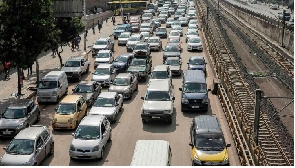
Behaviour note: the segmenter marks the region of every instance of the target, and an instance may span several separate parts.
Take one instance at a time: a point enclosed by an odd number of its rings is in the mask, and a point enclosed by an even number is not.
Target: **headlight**
[[[227,157],[221,164],[221,165],[225,165],[229,163],[229,159]]]
[[[56,96],[57,95],[57,91],[53,91],[52,94],[52,96]]]
[[[16,129],[23,129],[25,127],[26,123],[20,123],[22,124],[18,125]]]
[[[52,120],[52,124],[53,123],[57,122],[57,118],[55,118]]]
[[[201,164],[201,162],[198,158],[196,154],[194,157],[194,162],[197,163]]]
[[[77,71],[73,72],[73,74],[80,74],[78,73],[80,72]]]
[[[164,114],[170,114],[170,110],[166,110],[165,109]]]
[[[125,94],[126,93],[130,92],[130,88],[129,88],[125,90]]]
[[[73,151],[75,151],[75,149],[74,145],[71,144],[70,146],[70,150]]]
[[[70,118],[68,121],[68,123],[72,124],[73,122],[73,118]]]
[[[150,112],[147,110],[142,110],[143,115],[144,114],[148,114]]]
[[[94,146],[94,148],[92,150],[92,152],[99,151],[99,145],[98,145]]]
[[[182,100],[182,103],[189,103],[188,99],[182,98],[181,102]]]
[[[208,98],[206,98],[202,100],[202,103],[208,103]]]

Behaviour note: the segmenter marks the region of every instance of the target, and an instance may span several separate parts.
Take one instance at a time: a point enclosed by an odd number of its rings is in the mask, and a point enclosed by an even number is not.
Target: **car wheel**
[[[50,146],[50,151],[49,155],[54,155],[54,142],[52,142]]]
[[[101,153],[101,157],[98,159],[102,160],[104,157],[104,148],[102,148]]]
[[[59,97],[58,95],[55,103],[57,104],[59,101]]]
[[[112,140],[112,132],[110,132],[110,135],[107,141],[107,142],[111,142]]]
[[[40,121],[41,117],[40,111],[37,116],[36,124],[37,123]]]
[[[144,119],[142,119],[142,123],[145,124],[148,122]]]
[[[78,78],[77,79],[79,83],[81,80],[81,75],[80,74]]]

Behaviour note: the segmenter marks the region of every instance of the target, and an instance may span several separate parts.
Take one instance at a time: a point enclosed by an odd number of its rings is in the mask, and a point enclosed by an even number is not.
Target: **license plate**
[[[67,127],[67,125],[65,124],[58,124],[58,127]]]
[[[86,156],[86,154],[82,153],[80,154],[78,155],[80,156]]]
[[[8,135],[6,134],[11,134],[13,132],[9,131],[3,131],[3,134]]]
[[[192,108],[199,108],[199,106],[192,106]]]
[[[152,118],[161,118],[157,116],[156,116],[152,116]]]

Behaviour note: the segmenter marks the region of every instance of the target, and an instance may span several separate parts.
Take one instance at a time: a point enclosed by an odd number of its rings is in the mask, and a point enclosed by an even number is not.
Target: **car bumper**
[[[37,102],[56,102],[57,100],[57,96],[37,96]]]
[[[101,150],[93,152],[83,152],[73,151],[69,151],[69,156],[74,159],[96,159],[101,158]]]
[[[54,129],[75,129],[75,122],[71,123],[56,123],[58,122],[54,123],[53,122],[52,127]]]
[[[154,120],[164,120],[166,121],[172,119],[172,114],[141,114],[141,118],[147,121]]]
[[[14,137],[23,129],[9,129],[1,128],[0,131],[0,137]]]
[[[150,46],[150,49],[153,50],[160,50],[160,46]]]
[[[190,51],[197,50],[198,51],[202,51],[203,49],[203,47],[200,47],[195,46],[191,47],[188,47],[187,50]]]
[[[179,71],[171,71],[171,72],[173,76],[180,75],[181,73],[180,69]]]
[[[127,41],[118,41],[118,44],[121,45],[126,45],[127,43]]]
[[[208,111],[208,104],[187,104],[181,103],[181,110],[190,111]]]

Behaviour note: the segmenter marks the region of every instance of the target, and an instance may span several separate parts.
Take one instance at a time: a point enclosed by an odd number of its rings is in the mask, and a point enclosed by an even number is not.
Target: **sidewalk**
[[[0,101],[0,107],[2,111],[17,97],[11,96],[17,92],[17,74],[15,69],[12,69],[10,73],[10,80],[4,81],[4,73],[0,73],[0,92],[1,96]],[[96,25],[95,30],[95,36],[93,33],[92,29],[88,29],[88,32],[86,44],[86,51],[91,52],[92,45],[98,38],[103,37],[107,37],[112,35],[113,31],[117,24],[121,24],[120,18],[116,16],[116,25],[113,26],[112,22],[108,21],[108,26],[104,20],[100,34]],[[52,56],[52,52],[48,50],[48,52],[40,54],[39,59],[39,65],[40,79],[46,74],[50,71],[55,70],[60,70],[60,65],[58,56]],[[28,76],[27,74],[27,70],[23,70],[26,78],[23,83],[23,87],[21,91],[23,95],[19,98],[30,98],[35,95],[36,92],[29,90],[30,87],[36,87],[36,64],[33,65],[33,74]],[[83,53],[84,45],[84,34],[80,34],[81,38],[80,49],[75,49],[75,51],[71,51],[71,47],[67,46],[63,47],[63,51],[61,54],[63,63],[72,56],[76,56]],[[93,64],[93,62],[90,63]]]

